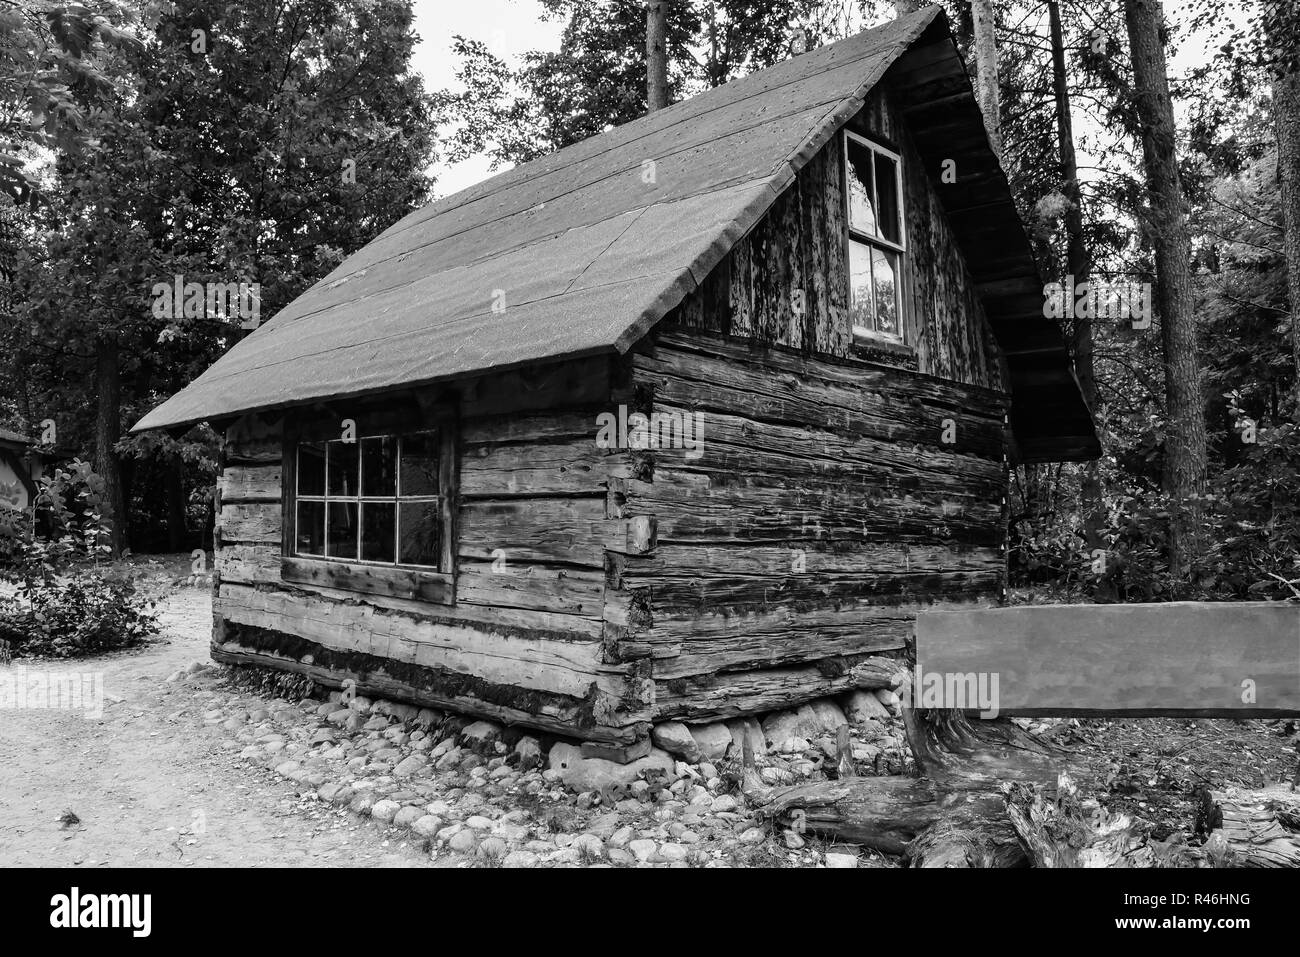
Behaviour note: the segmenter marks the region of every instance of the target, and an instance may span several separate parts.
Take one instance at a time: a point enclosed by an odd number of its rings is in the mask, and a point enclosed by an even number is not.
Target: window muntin
[[[442,548],[443,504],[439,478],[444,450],[443,436],[439,430],[421,430],[392,435],[361,435],[354,441],[299,442],[297,449],[293,555],[366,564],[439,569]]]
[[[848,229],[851,324],[855,335],[901,340],[901,310],[902,306],[901,271],[904,240],[901,165],[898,155],[851,132],[845,133],[846,198]]]

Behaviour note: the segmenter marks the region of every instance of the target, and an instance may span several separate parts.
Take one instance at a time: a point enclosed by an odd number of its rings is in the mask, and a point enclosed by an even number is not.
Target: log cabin
[[[0,427],[0,510],[20,511],[29,508],[35,500],[39,491],[37,482],[47,469],[52,458],[50,449],[41,449],[35,440],[15,431]]]
[[[625,756],[640,752],[654,722],[717,722],[859,688],[888,687],[900,667],[918,608],[997,603],[1005,583],[1005,501],[1009,464],[1095,458],[1099,446],[1059,324],[1044,316],[1043,282],[944,14],[932,7],[754,73],[504,173],[410,214],[347,259],[134,427],[181,430],[207,420],[224,436],[215,578],[213,659],[293,670],[323,683],[572,737]]]

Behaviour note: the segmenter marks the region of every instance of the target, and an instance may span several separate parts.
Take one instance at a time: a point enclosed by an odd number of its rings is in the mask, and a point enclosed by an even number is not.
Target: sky
[[[512,63],[529,50],[555,50],[558,46],[561,24],[557,21],[542,21],[542,6],[534,0],[415,0],[416,28],[420,41],[413,54],[413,66],[424,77],[426,90],[433,91],[454,85],[456,61],[449,49],[456,34],[484,41],[492,52]],[[472,159],[456,165],[435,164],[430,170],[437,178],[435,195],[442,196],[459,191],[491,175],[488,159]]]

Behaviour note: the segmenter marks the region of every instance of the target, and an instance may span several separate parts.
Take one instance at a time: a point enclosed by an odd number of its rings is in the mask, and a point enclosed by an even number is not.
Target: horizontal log
[[[977,574],[1000,566],[1003,560],[999,547],[954,548],[939,544],[909,544],[897,542],[863,542],[844,547],[828,541],[797,541],[790,545],[742,544],[732,546],[660,544],[651,555],[628,561],[624,573],[625,579],[648,587],[683,579],[706,581],[739,577],[762,579],[796,576],[877,576],[961,572]]]
[[[279,502],[223,503],[220,513],[219,527],[222,542],[277,544],[281,542],[281,506]]]
[[[559,409],[467,419],[461,424],[460,443],[469,452],[483,446],[495,446],[504,443],[536,445],[551,444],[561,445],[588,439],[587,444],[593,444],[598,431],[597,416],[608,407],[607,396],[601,395],[590,408],[581,410]]]
[[[812,428],[880,440],[943,447],[945,434],[951,439],[948,450],[1002,460],[1005,401],[983,389],[960,390],[951,383],[895,368],[870,365],[861,369],[803,358],[781,356],[785,361],[771,362],[765,350],[744,351],[728,344],[718,344],[731,355],[718,356],[672,347],[661,338],[653,354],[635,356],[634,367],[654,390],[655,403],[705,412],[706,423],[711,413],[740,414],[755,421]],[[709,348],[708,340],[697,347]]]
[[[856,777],[782,788],[762,798],[761,812],[765,818],[840,841],[871,847],[884,853],[901,855],[918,835],[942,819],[943,811],[939,803],[940,793],[929,780],[900,776]],[[985,798],[993,814],[1002,810],[1001,798]]]
[[[487,626],[430,615],[415,617],[360,602],[345,603],[306,593],[267,590],[224,584],[220,585],[213,612],[225,621],[264,629],[318,643],[325,648],[342,653],[358,653],[470,675],[496,684],[585,698],[593,691],[615,702],[631,695],[628,666],[603,663],[600,642],[581,640],[561,641],[524,637]],[[440,606],[428,605],[431,612]]]
[[[531,608],[484,605],[461,600],[454,605],[435,605],[425,602],[373,594],[358,593],[301,583],[286,583],[280,590],[312,596],[324,601],[368,605],[380,610],[399,613],[418,620],[433,619],[440,622],[457,624],[506,636],[533,640],[601,642],[604,630],[599,619],[554,610],[553,604],[542,608]],[[278,570],[278,555],[275,564]]]
[[[462,499],[486,498],[604,494],[611,470],[617,465],[627,465],[628,454],[598,447],[593,424],[587,435],[561,442],[496,444],[469,446],[464,449],[460,461]]]
[[[958,550],[941,546],[886,543],[794,542],[787,546],[743,545],[725,547],[662,545],[649,557],[628,560],[619,574],[622,587],[652,589],[655,611],[661,615],[666,609],[833,599],[871,598],[880,601],[913,602],[942,597],[997,595],[1001,584],[1004,563],[1000,549],[987,547]]]
[[[796,665],[828,658],[856,656],[904,649],[912,622],[888,622],[881,627],[865,632],[855,627],[845,627],[832,632],[808,630],[776,638],[765,635],[746,635],[703,642],[681,642],[670,647],[674,654],[670,657],[655,656],[654,673],[656,681],[666,681],[678,678],[717,674],[728,671],[752,670]],[[635,640],[644,642],[647,636],[638,633]],[[654,653],[663,650],[663,646],[653,646]]]
[[[285,556],[280,562],[280,576],[282,581],[320,585],[341,590],[380,594],[394,597],[446,604],[455,600],[455,576],[431,571],[366,564],[328,561]]]
[[[1002,544],[1001,479],[982,490],[973,480],[970,487],[916,488],[868,484],[861,479],[844,483],[808,481],[806,487],[790,484],[798,479],[740,472],[737,479],[675,471],[656,472],[654,482],[625,479],[624,514],[648,513],[658,517],[658,545],[712,545],[826,542],[891,543],[898,547],[930,544],[953,548],[996,547]]]
[[[595,620],[600,618],[605,588],[604,572],[592,569],[554,566],[506,559],[503,563],[462,560],[457,575],[457,603],[503,608],[536,609],[584,617]]]
[[[280,567],[281,549],[278,545],[247,545],[235,544],[222,546],[215,553],[215,570],[218,581],[247,584],[281,582]]]
[[[213,659],[224,664],[261,666],[301,674],[326,687],[349,687],[362,694],[434,707],[617,746],[630,746],[644,739],[650,727],[644,721],[611,726],[598,720],[607,713],[592,696],[583,698],[498,684],[481,676],[451,672],[437,664],[408,663],[361,653],[342,653],[319,644],[232,621],[219,621],[211,652]]]
[[[973,492],[980,482],[991,488],[1002,483],[1003,462],[953,451],[949,448],[897,443],[796,426],[756,422],[749,418],[715,412],[707,414],[698,430],[698,448],[659,448],[652,453],[655,466],[697,472],[771,473],[799,479],[814,475],[856,475],[881,484],[905,484],[929,491]],[[656,412],[684,415],[690,410],[656,403]]]
[[[272,465],[231,466],[224,469],[218,481],[222,503],[251,502],[280,502],[282,494],[282,469],[279,463]]]
[[[902,666],[892,659],[873,656],[864,658],[828,659],[814,666],[777,668],[666,680],[656,684],[655,720],[674,718],[705,721],[790,707],[812,699],[857,688],[888,688],[894,685]]]
[[[459,514],[459,553],[461,557],[509,564],[549,563],[581,566],[604,570],[606,548],[627,551],[635,541],[646,519],[606,519],[606,499],[603,494],[598,498],[549,498],[545,499],[473,501],[464,503]]]

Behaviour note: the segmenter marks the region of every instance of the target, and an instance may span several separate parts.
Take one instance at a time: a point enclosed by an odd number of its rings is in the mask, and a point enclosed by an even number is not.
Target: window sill
[[[869,333],[853,332],[851,354],[856,358],[905,367],[915,371],[919,368],[916,350],[898,338]]]
[[[281,577],[283,581],[448,605],[455,604],[454,575],[428,570],[363,564],[288,556],[281,557]]]

